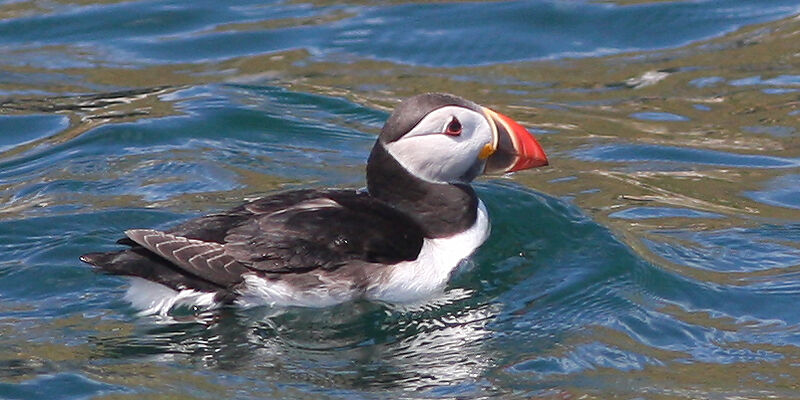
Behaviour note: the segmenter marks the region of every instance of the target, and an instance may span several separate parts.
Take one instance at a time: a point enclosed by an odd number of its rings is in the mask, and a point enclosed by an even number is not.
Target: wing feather
[[[224,245],[217,243],[191,239],[155,230],[143,229],[134,229],[125,232],[126,236],[138,244],[170,262],[189,273],[207,280],[223,287],[229,287],[243,281],[242,275],[251,271],[239,263],[232,257],[224,253]],[[206,256],[213,253],[212,258]]]
[[[294,205],[257,216],[229,231],[225,238],[226,252],[250,268],[265,272],[300,272],[319,268],[333,270],[353,261],[388,264],[416,259],[423,242],[423,232],[417,224],[404,214],[366,195],[353,192],[326,193],[325,198],[311,198]]]
[[[127,237],[119,242],[133,247],[118,254],[103,258],[95,254],[87,260],[114,274],[151,277],[172,287],[206,287],[204,281],[227,291],[242,281],[245,273],[301,273],[317,269],[332,271],[350,264],[388,265],[416,258],[422,246],[424,235],[418,224],[409,217],[365,193],[348,190],[303,190],[282,193],[253,201],[231,210],[190,220],[166,231],[135,229],[124,232]],[[135,261],[116,266],[114,261],[130,253]]]

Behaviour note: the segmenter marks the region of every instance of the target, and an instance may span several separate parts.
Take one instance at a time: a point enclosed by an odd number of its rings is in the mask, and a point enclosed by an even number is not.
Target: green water
[[[0,3],[0,399],[232,398],[438,398],[653,399],[800,398],[800,134],[800,8],[796,1],[714,1],[336,2],[20,1]],[[115,249],[122,230],[139,227],[165,228],[192,217],[238,205],[244,199],[297,187],[363,187],[366,156],[389,111],[401,99],[424,91],[445,91],[464,96],[511,116],[533,131],[548,153],[552,166],[475,183],[492,217],[492,236],[440,296],[413,310],[360,301],[322,310],[229,309],[174,321],[139,316],[123,300],[126,280],[97,274],[76,259],[82,252]]]

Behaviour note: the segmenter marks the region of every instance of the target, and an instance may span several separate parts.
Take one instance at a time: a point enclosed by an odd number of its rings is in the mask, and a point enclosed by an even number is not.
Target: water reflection
[[[333,384],[340,388],[403,391],[424,391],[440,385],[474,385],[486,370],[493,367],[495,357],[486,342],[493,334],[488,326],[500,310],[497,304],[469,304],[463,300],[441,306],[429,306],[416,312],[395,310],[371,303],[351,303],[323,310],[293,309],[279,311],[267,309],[238,310],[224,309],[183,322],[173,319],[170,323],[151,326],[144,320],[134,334],[95,342],[95,356],[103,358],[140,357],[160,362],[187,362],[208,368],[232,371],[268,381],[303,383],[325,386]]]
[[[314,1],[230,6],[207,3],[123,2],[46,3],[25,1],[0,4],[0,114],[0,130],[17,132],[0,138],[0,305],[1,391],[29,398],[35,387],[54,392],[64,386],[87,387],[77,398],[120,391],[221,398],[254,397],[416,397],[683,397],[795,397],[799,378],[800,321],[793,307],[800,294],[797,116],[798,76],[792,63],[800,29],[796,1],[657,2],[620,0],[611,2],[522,2],[430,4]],[[131,224],[158,226],[236,204],[243,198],[293,186],[361,186],[365,156],[389,109],[402,98],[428,90],[453,92],[500,109],[536,132],[552,159],[551,168],[478,185],[495,221],[493,239],[476,255],[474,269],[455,278],[447,298],[426,307],[403,309],[360,303],[318,312],[267,313],[224,311],[195,320],[160,325],[137,319],[121,300],[122,281],[94,274],[76,262],[77,254],[106,245]],[[479,24],[447,24],[432,31],[430,22],[466,12],[481,16]],[[412,32],[432,39],[419,46]]]

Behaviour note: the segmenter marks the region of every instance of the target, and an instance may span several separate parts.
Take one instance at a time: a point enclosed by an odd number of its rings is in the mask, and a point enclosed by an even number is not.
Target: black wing
[[[365,194],[337,191],[304,200],[289,207],[274,209],[259,201],[250,204],[244,207],[255,212],[255,217],[229,231],[225,240],[226,252],[252,269],[267,272],[298,272],[320,268],[331,270],[351,261],[364,261],[372,263],[393,264],[403,261],[416,259],[423,244],[423,232],[415,222],[405,215]]]
[[[195,281],[222,288],[228,288],[242,281],[242,275],[249,272],[278,273],[298,273],[318,269],[333,270],[350,262],[361,261],[372,263],[392,264],[416,258],[422,246],[423,234],[418,225],[405,215],[366,194],[353,191],[318,191],[304,190],[283,193],[257,200],[223,213],[210,215],[189,221],[165,232],[150,230],[134,230],[126,232],[128,239],[123,239],[121,243],[132,245],[132,249],[114,253],[96,253],[83,256],[83,260],[113,274],[140,276],[176,288],[177,274],[188,275],[184,286],[200,289]],[[153,258],[158,258],[161,269],[168,268],[163,274],[154,273]]]

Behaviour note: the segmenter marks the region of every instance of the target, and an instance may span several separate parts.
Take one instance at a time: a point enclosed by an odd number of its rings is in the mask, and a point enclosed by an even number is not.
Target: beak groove
[[[508,173],[548,165],[547,157],[543,149],[534,136],[519,124],[510,118],[487,108],[483,108],[493,129],[493,143],[494,151],[487,159],[485,173]]]

